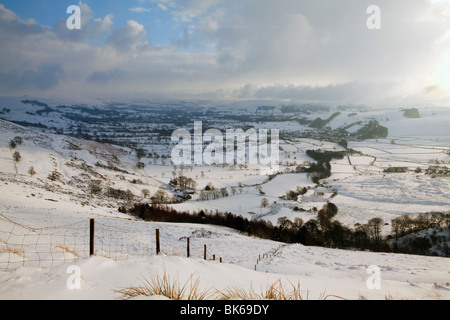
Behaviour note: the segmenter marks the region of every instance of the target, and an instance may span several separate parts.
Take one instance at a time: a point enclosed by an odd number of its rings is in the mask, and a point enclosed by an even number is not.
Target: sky
[[[73,100],[92,99],[106,99],[113,100],[165,98],[180,99],[266,99],[368,104],[429,103],[450,106],[450,0],[129,0],[44,0],[38,1],[0,0],[0,96],[20,96],[25,95]],[[81,30],[68,30],[66,22],[71,15],[65,12],[70,4],[81,7]],[[379,17],[367,10],[371,5],[379,6]],[[379,22],[379,29],[368,28],[368,20]]]

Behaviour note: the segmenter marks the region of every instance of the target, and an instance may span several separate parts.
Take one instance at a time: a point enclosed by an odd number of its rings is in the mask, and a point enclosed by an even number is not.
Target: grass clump
[[[158,274],[152,276],[148,279],[144,278],[141,286],[133,286],[114,291],[122,295],[117,299],[124,300],[129,300],[141,296],[151,297],[152,296],[163,296],[171,300],[287,300],[310,300],[309,290],[302,290],[299,282],[295,284],[289,281],[287,285],[279,279],[258,292],[251,286],[249,291],[236,286],[230,287],[220,290],[210,288],[205,290],[200,287],[200,278],[192,275],[183,283],[181,283],[179,277],[172,277],[165,272],[162,276]],[[322,293],[318,300],[326,300],[332,297],[345,300],[344,298],[334,295],[326,295]]]
[[[121,300],[128,300],[140,296],[164,296],[171,300],[205,300],[209,298],[211,294],[211,289],[203,290],[200,289],[200,280],[198,277],[194,279],[194,275],[191,275],[185,283],[181,284],[178,276],[173,278],[165,272],[162,276],[158,275],[154,275],[149,279],[143,278],[143,285],[130,287],[118,290],[114,290],[122,295],[118,298]]]

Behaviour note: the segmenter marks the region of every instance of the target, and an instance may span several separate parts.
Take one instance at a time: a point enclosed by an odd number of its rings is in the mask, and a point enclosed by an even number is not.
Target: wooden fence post
[[[205,243],[204,248],[204,260],[208,259],[207,258],[207,247]]]
[[[189,259],[190,255],[190,239],[191,238],[187,237],[187,256]]]
[[[159,229],[156,229],[156,254],[158,255],[160,252],[160,240]]]
[[[95,229],[95,221],[94,219],[90,219],[90,252],[90,256],[94,256],[94,247]]]

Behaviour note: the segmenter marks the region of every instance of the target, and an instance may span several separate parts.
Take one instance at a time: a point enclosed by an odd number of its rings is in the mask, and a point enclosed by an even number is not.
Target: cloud
[[[219,25],[217,21],[216,21],[210,17],[205,17],[200,20],[195,26],[195,30],[200,33],[203,34],[210,36],[214,35],[219,29]]]
[[[6,73],[0,73],[0,83],[3,88],[7,88],[15,90],[32,90],[36,89],[41,90],[48,90],[56,87],[65,76],[65,72],[61,66],[57,64],[41,64],[37,70],[27,70],[21,74],[15,71],[13,71]]]
[[[199,97],[264,98],[335,101],[379,101],[385,98],[409,97],[432,100],[449,97],[448,67],[450,63],[450,52],[448,8],[441,10],[426,0],[377,0],[381,10],[382,30],[367,30],[367,7],[372,4],[370,0],[348,1],[323,0],[319,3],[313,0],[285,0],[281,1],[261,0],[197,0],[175,1],[140,0],[142,6],[125,10],[138,13],[150,3],[152,8],[162,3],[167,10],[161,17],[163,23],[172,29],[162,45],[157,43],[165,34],[152,38],[156,28],[151,31],[136,20],[128,20],[125,25],[114,26],[112,13],[99,19],[88,5],[80,2],[84,18],[81,31],[67,29],[63,19],[52,27],[43,26],[32,20],[24,20],[0,4],[0,68],[2,84],[0,94],[15,92],[24,88],[39,91],[38,75],[50,77],[42,83],[42,88],[53,88],[57,92],[81,96],[138,93],[145,95],[158,94]],[[172,39],[174,32],[179,34],[176,39]],[[17,90],[10,83],[19,84]]]
[[[345,84],[366,83],[390,83],[402,88],[410,87],[412,93],[422,88],[414,84],[418,82],[443,61],[442,55],[448,48],[436,48],[436,43],[442,44],[450,27],[450,20],[444,18],[442,13],[432,10],[428,2],[418,0],[380,1],[382,24],[382,30],[372,31],[366,27],[368,1],[349,2],[324,1],[319,4],[315,1],[293,1],[287,0],[280,2],[261,0],[253,1],[249,0],[235,7],[230,4],[224,14],[215,16],[216,27],[211,32],[204,28],[194,29],[200,33],[207,34],[217,49],[217,64],[222,72],[228,74],[235,84],[242,86],[249,83],[259,87],[272,88],[274,83],[282,83],[285,93],[291,92],[294,98],[298,95],[301,87],[301,96],[321,93],[326,100],[328,92],[341,90],[352,87]],[[195,43],[195,34],[191,34],[191,43]],[[316,87],[328,90],[307,90]],[[381,96],[386,93],[382,90],[377,93]],[[287,90],[293,87],[298,90]],[[375,86],[380,89],[384,86]]]
[[[171,13],[176,21],[183,22],[191,22],[198,18],[203,17],[210,14],[212,9],[223,4],[223,0],[185,0],[187,1],[177,2],[176,6],[173,4],[174,9]],[[228,2],[231,6],[235,4],[234,0]]]
[[[11,37],[16,36],[25,36],[41,34],[45,32],[46,28],[36,23],[33,19],[27,20],[23,20],[18,17],[15,13],[5,8],[4,4],[0,4],[0,31],[4,33],[2,37],[6,35]]]
[[[144,26],[133,20],[127,21],[127,26],[116,29],[112,31],[108,37],[105,42],[105,46],[114,49],[118,52],[126,53],[130,53],[134,51],[138,51],[147,49],[149,47],[149,43],[145,37],[146,34]]]
[[[142,7],[135,7],[133,8],[129,8],[128,10],[132,12],[138,13],[151,12],[151,9],[146,8]]]
[[[113,69],[115,70],[101,71],[94,71],[87,79],[88,82],[102,85],[106,85],[112,80],[123,75],[123,72],[117,69]]]
[[[276,85],[264,87],[254,87],[249,92],[247,86],[243,88],[244,92],[248,92],[252,98],[263,99],[283,99],[309,101],[318,101],[342,103],[364,103],[377,101],[394,96],[395,88],[395,83],[385,82],[350,82],[341,84],[322,86],[292,86]],[[382,97],[378,96],[382,90],[386,94]]]
[[[164,10],[162,11],[167,11],[168,10],[167,6],[161,3],[157,3],[159,4],[157,5],[159,9]]]

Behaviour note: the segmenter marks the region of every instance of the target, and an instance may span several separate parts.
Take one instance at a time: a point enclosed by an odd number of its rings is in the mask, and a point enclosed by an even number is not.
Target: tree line
[[[381,228],[386,224],[381,218],[372,218],[365,224],[358,224],[353,228],[347,227],[334,218],[339,210],[334,203],[326,203],[317,213],[317,219],[311,219],[305,223],[300,217],[292,221],[284,217],[278,219],[276,226],[269,221],[257,219],[252,220],[227,212],[207,212],[203,211],[193,212],[178,211],[166,205],[160,204],[137,203],[131,208],[124,211],[145,221],[206,224],[228,227],[250,236],[287,243],[298,243],[309,246],[318,246],[345,249],[353,249],[388,252],[425,253],[424,251],[414,247],[391,246],[389,241],[395,236],[382,237]],[[419,229],[420,228],[435,227],[439,225],[444,227],[450,224],[450,215],[441,213],[432,213],[420,215],[415,218],[404,218],[405,216],[392,220],[391,226],[396,238]],[[431,219],[428,223],[424,222],[426,216]],[[414,224],[405,223],[408,221],[415,221]]]

